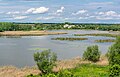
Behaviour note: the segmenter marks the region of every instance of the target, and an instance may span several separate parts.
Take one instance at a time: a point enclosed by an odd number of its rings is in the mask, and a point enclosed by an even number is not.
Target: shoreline
[[[0,66],[0,77],[24,77],[30,74],[32,74],[36,75],[40,74],[40,72],[37,67],[36,65],[34,66],[30,66],[32,67],[28,66],[20,68],[13,66]],[[68,69],[75,68],[77,64],[93,64],[103,66],[107,66],[108,64],[108,60],[105,56],[101,56],[100,60],[99,61],[95,63],[88,61],[82,60],[82,58],[78,57],[72,59],[60,60],[59,60],[56,62],[57,66],[52,69],[54,70],[52,71],[57,72],[61,69]]]
[[[67,34],[67,32],[57,32],[43,31],[6,31],[4,32],[0,32],[0,36],[36,36],[49,35],[56,35],[63,34]]]

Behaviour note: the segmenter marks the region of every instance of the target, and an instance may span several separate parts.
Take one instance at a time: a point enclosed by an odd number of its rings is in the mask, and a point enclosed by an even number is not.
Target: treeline
[[[61,29],[87,29],[96,30],[111,31],[109,30],[114,31],[120,31],[120,24],[82,24],[68,23],[64,22],[66,23],[18,23],[4,22],[0,22],[0,29],[1,33],[3,31],[22,31],[37,30],[54,30],[58,29],[56,30]]]

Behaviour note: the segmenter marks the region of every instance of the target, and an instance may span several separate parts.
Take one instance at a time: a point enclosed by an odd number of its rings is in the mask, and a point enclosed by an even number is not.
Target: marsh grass
[[[6,38],[23,38],[20,36],[6,36]]]
[[[0,32],[0,36],[36,36],[49,35],[55,35],[64,34],[68,34],[64,32],[56,32],[42,31],[6,31],[4,32]]]
[[[99,36],[112,37],[116,37],[120,35],[114,34],[110,34],[106,33],[102,34],[104,33],[100,34],[96,34],[98,33],[94,34],[74,34],[74,36]]]
[[[59,37],[55,38],[50,38],[53,40],[66,40],[70,41],[81,40],[88,40],[88,38],[78,38],[66,37]]]
[[[110,42],[115,42],[115,40],[113,39],[107,39],[103,40],[105,39],[101,39],[99,40],[95,40],[95,42],[99,43]]]

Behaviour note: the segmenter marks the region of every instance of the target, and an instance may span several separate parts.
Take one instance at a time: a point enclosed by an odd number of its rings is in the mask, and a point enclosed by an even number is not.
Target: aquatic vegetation
[[[96,40],[94,41],[100,43],[109,42],[115,42],[115,40],[113,39],[102,39],[98,40]]]
[[[20,36],[6,36],[6,38],[23,38]]]
[[[103,33],[99,34],[97,33],[95,34],[74,34],[74,36],[99,36],[112,37],[116,37],[120,35],[114,34]]]
[[[79,38],[67,37],[59,37],[55,38],[50,38],[53,40],[66,40],[70,41],[81,40],[88,40],[88,38]]]

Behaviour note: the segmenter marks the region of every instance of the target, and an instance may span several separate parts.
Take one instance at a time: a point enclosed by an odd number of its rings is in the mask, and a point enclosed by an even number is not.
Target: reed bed
[[[115,40],[113,39],[104,39],[106,40],[101,39],[100,40],[96,40],[94,41],[99,43],[110,42],[115,42]]]
[[[6,31],[4,32],[0,32],[0,36],[35,36],[48,35],[53,35],[64,34],[68,34],[65,32],[56,32],[42,31]]]
[[[103,34],[74,34],[74,36],[99,36],[112,37],[116,37],[120,35],[116,34],[112,34],[104,33],[105,34],[101,33]]]
[[[88,38],[78,38],[66,37],[59,37],[55,38],[52,38],[52,40],[66,40],[70,41],[81,40],[88,40]]]

